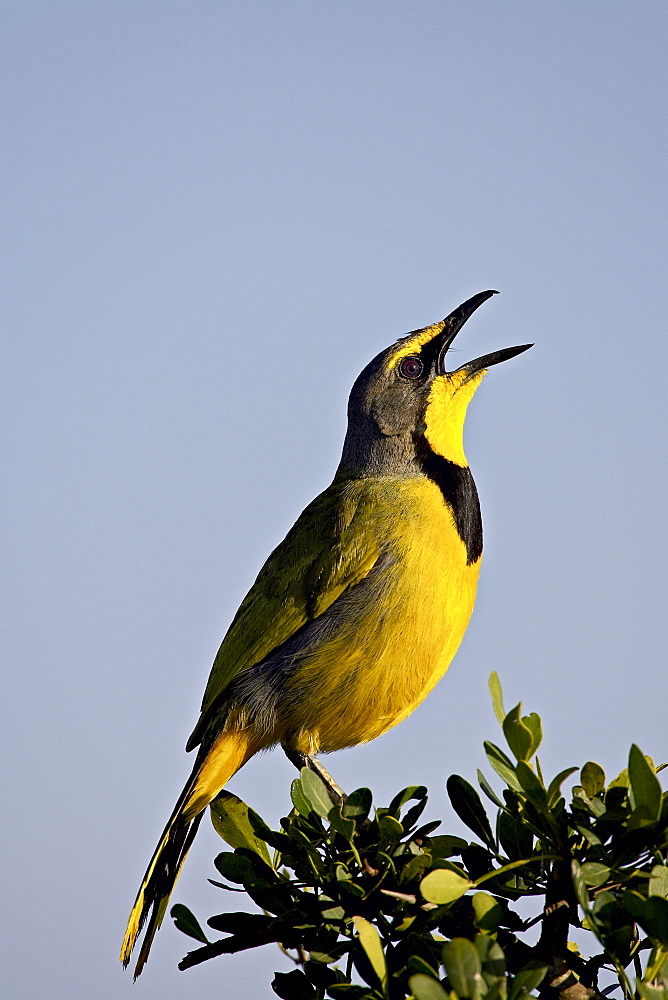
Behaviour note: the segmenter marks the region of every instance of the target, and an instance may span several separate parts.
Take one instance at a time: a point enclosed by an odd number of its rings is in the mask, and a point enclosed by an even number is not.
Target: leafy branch
[[[465,1000],[519,1000],[536,992],[546,1000],[586,1000],[614,994],[627,1000],[668,1000],[668,793],[662,792],[653,761],[632,745],[627,769],[609,784],[599,763],[586,762],[568,800],[561,786],[578,768],[568,767],[547,783],[536,754],[542,740],[542,724],[537,714],[522,715],[521,704],[505,713],[499,680],[493,673],[489,687],[509,753],[490,742],[484,743],[489,763],[504,785],[499,794],[479,771],[477,783],[496,811],[493,824],[479,792],[459,774],[450,776],[446,786],[454,810],[476,839],[435,833],[441,822],[420,823],[428,792],[422,785],[403,789],[386,808],[374,807],[370,789],[359,788],[335,805],[319,775],[304,767],[291,789],[292,809],[276,831],[238,797],[223,791],[210,808],[215,829],[231,848],[214,859],[222,888],[246,893],[262,912],[223,912],[207,920],[208,927],[225,935],[211,942],[192,913],[179,903],[170,910],[178,928],[202,944],[179,963],[182,970],[216,957],[274,942],[296,961],[293,972],[275,974],[272,990],[285,1000]],[[572,927],[582,929],[588,942],[586,957],[568,937]],[[516,903],[534,897],[537,913],[527,920],[519,916]],[[526,931],[540,923],[539,941],[529,945]]]

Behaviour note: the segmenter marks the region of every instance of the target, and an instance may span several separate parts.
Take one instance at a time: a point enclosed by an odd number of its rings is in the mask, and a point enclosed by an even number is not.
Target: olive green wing
[[[206,728],[219,709],[227,687],[239,673],[261,662],[305,624],[321,615],[343,592],[363,579],[375,564],[381,553],[380,543],[369,508],[369,499],[364,488],[334,483],[305,509],[286,537],[270,555],[240,607],[222,643],[214,662],[204,695],[200,717],[187,745],[188,751],[198,745]]]

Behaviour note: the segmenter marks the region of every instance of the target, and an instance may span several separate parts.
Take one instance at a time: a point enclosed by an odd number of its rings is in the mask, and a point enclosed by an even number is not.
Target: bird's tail
[[[143,880],[130,915],[120,955],[122,963],[126,968],[139,935],[148,917],[148,923],[134,974],[135,979],[140,975],[147,960],[153,939],[163,920],[169,900],[181,868],[195,836],[205,808],[216,796],[233,775],[260,747],[250,730],[222,732],[209,751],[196,765],[177,802],[153,855]]]

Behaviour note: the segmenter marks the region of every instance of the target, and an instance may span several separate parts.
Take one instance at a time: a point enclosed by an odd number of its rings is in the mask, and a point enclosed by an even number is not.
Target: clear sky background
[[[436,321],[471,294],[492,286],[502,292],[478,312],[456,344],[461,362],[494,349],[534,341],[534,350],[491,371],[469,412],[466,442],[482,501],[486,548],[478,601],[468,634],[447,678],[410,719],[374,744],[330,757],[327,762],[343,787],[371,786],[380,805],[408,783],[431,787],[430,814],[458,830],[443,789],[447,775],[484,766],[482,739],[499,737],[486,689],[490,670],[500,673],[509,706],[520,698],[546,722],[543,764],[549,772],[597,758],[611,775],[623,768],[630,743],[666,760],[666,293],[666,6],[660,2],[357,2],[91,2],[4,0],[2,34],[5,235],[3,404],[8,408],[3,466],[7,488],[2,735],[4,836],[3,977],[10,1000],[182,1000],[203,996],[270,998],[271,971],[290,968],[275,948],[177,972],[189,942],[166,921],[144,975],[135,986],[116,960],[125,921],[146,863],[192,762],[183,752],[218,643],[263,560],[311,498],[329,483],[340,454],[348,389],[368,359],[408,330]],[[278,751],[251,762],[233,781],[232,788],[272,822],[288,811],[292,767]],[[220,842],[206,821],[173,897],[205,918],[239,902],[207,884]]]

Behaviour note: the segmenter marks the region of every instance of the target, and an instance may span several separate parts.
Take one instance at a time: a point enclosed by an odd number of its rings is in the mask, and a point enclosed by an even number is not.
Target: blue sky
[[[536,342],[533,351],[491,371],[470,409],[465,444],[484,508],[485,554],[478,601],[468,634],[448,676],[411,719],[375,743],[327,759],[343,787],[371,786],[380,805],[407,783],[431,788],[431,813],[456,829],[444,792],[445,777],[484,766],[481,742],[498,734],[485,686],[491,669],[500,673],[509,705],[520,699],[545,719],[544,767],[550,772],[594,757],[611,773],[622,769],[630,742],[665,760],[666,260],[666,5],[653,2],[219,2],[6,2],[2,7],[5,229],[5,454],[7,516],[2,723],[8,904],[3,968],[13,1000],[36,997],[175,1000],[201,995],[271,997],[270,972],[288,967],[273,949],[178,973],[187,940],[166,923],[142,979],[133,987],[116,958],[127,914],[149,855],[191,764],[183,751],[218,643],[265,557],[311,498],[328,484],[339,457],[349,385],[371,356],[408,330],[432,323],[481,288],[499,288],[457,341],[462,361],[511,344]],[[271,821],[286,813],[292,770],[279,752],[250,762],[231,787]],[[205,919],[228,902],[207,883],[220,842],[205,823],[174,895]]]

